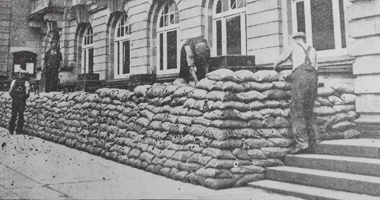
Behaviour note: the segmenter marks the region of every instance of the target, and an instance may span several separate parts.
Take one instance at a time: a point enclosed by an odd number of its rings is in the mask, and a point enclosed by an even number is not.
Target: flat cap
[[[306,38],[306,34],[303,32],[299,32],[295,33],[292,37],[292,39],[299,38]]]

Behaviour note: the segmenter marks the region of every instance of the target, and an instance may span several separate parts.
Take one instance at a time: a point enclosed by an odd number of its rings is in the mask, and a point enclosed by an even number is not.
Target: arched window
[[[213,55],[227,55],[229,54],[246,55],[246,0],[215,0],[213,8],[213,51]]]
[[[86,30],[83,36],[82,43],[82,66],[81,73],[93,73],[93,67],[94,63],[93,60],[94,56],[93,43],[93,30],[91,26],[89,26]]]
[[[163,74],[179,72],[179,66],[178,68],[179,63],[178,38],[178,28],[179,18],[178,9],[173,0],[163,5],[159,13],[157,26],[157,37],[158,41],[157,58],[157,74]]]
[[[126,78],[130,73],[130,24],[128,16],[124,15],[126,16],[121,17],[121,18],[116,25],[115,30],[115,43],[114,47],[115,49],[114,53],[115,57],[115,71],[114,69],[115,74],[115,78]]]

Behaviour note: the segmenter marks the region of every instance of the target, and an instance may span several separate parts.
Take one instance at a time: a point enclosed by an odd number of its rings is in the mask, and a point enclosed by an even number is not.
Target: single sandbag
[[[287,81],[291,81],[292,77],[292,70],[284,70],[280,72],[279,71],[280,77],[280,79]]]
[[[263,83],[251,81],[250,82],[246,82],[242,83],[243,87],[245,91],[249,91],[253,90],[258,91],[263,91],[273,89],[274,86],[273,83],[269,82],[263,82]]]
[[[335,90],[330,87],[319,87],[317,92],[318,96],[327,97],[327,96],[331,96],[336,94]]]
[[[240,93],[236,94],[237,97],[239,101],[248,102],[254,101],[256,100],[260,100],[260,101],[265,99],[267,97],[261,93],[257,91],[250,91],[248,92]]]
[[[332,105],[341,105],[345,103],[342,99],[336,96],[330,96],[326,98],[331,102]]]
[[[134,94],[138,97],[145,97],[145,96],[147,92],[152,86],[150,85],[139,85],[141,86],[137,86],[134,90]]]
[[[280,100],[289,99],[290,97],[290,92],[288,91],[286,91],[278,89],[271,89],[273,90],[268,90],[261,93],[265,96],[266,96],[267,99],[276,100]]]
[[[353,128],[355,125],[356,124],[349,121],[341,121],[343,122],[339,122],[333,125],[332,126],[332,130],[337,131],[343,131]]]
[[[248,70],[237,70],[239,71],[235,71],[234,73],[237,78],[244,82],[250,81],[254,81],[258,79],[258,78],[252,71]]]
[[[163,91],[162,96],[168,96],[173,94],[180,86],[172,85],[168,85]]]
[[[217,81],[208,79],[206,78],[205,78],[201,80],[197,83],[196,88],[201,89],[208,90],[206,91],[211,91],[214,87]]]
[[[350,83],[338,83],[332,86],[332,88],[337,92],[340,94],[348,93],[349,94],[354,94],[354,85]]]
[[[196,163],[204,166],[208,164],[207,163],[213,158],[210,156],[206,156],[199,153],[196,153],[192,155],[187,161],[187,162],[192,163]]]
[[[247,127],[247,123],[245,121],[239,120],[228,119],[226,120],[216,120],[212,121],[211,126],[224,129],[227,128],[243,128]]]
[[[239,92],[243,92],[244,90],[244,86],[242,84],[231,81],[225,81],[224,83],[223,81],[222,90],[225,91],[229,91],[238,93]]]
[[[333,106],[333,109],[337,112],[342,112],[355,111],[355,105],[349,104],[347,105],[337,105]]]
[[[214,141],[209,145],[212,147],[219,149],[234,149],[240,147],[242,147],[243,143],[243,140],[239,139],[226,139],[228,140],[218,141]]]
[[[347,104],[354,104],[357,98],[357,96],[353,94],[350,94],[347,93],[343,94],[340,96],[344,103]]]
[[[220,101],[234,101],[238,100],[238,97],[234,93],[227,91],[228,92],[220,91],[210,91],[207,95],[207,97],[205,97],[209,100]]]
[[[193,90],[188,94],[188,98],[192,98],[198,100],[202,100],[206,99],[208,92],[207,90],[199,89],[195,89]]]
[[[334,115],[337,111],[331,107],[327,106],[322,106],[320,107],[315,107],[313,108],[313,112],[317,115]]]
[[[162,96],[165,89],[167,87],[163,85],[156,85],[154,86],[153,86],[146,92],[146,96],[149,98],[153,98]]]
[[[173,97],[182,97],[187,96],[190,92],[194,90],[195,88],[187,86],[181,86],[183,87],[179,87],[173,94]]]
[[[220,81],[228,81],[241,82],[241,80],[237,77],[233,71],[228,69],[223,68],[211,72],[207,74],[206,75],[207,78],[211,80]]]
[[[209,147],[211,148],[206,148],[202,151],[202,155],[206,156],[210,156],[214,158],[221,159],[225,159],[232,160],[236,159],[235,155],[234,157],[231,151],[227,150],[223,150],[215,148],[213,148]]]
[[[260,173],[256,173],[254,174],[244,174],[244,176],[239,179],[238,179],[234,185],[234,187],[240,187],[244,186],[248,183],[257,181],[262,180],[265,178],[264,174]]]
[[[261,148],[261,149],[268,158],[282,158],[287,154],[288,150],[287,148],[273,147],[263,147],[265,148]]]
[[[274,147],[274,144],[268,140],[264,139],[246,139],[245,141],[244,139],[244,144],[243,144],[245,149],[255,149],[265,147]]]
[[[249,128],[246,128],[242,129],[232,129],[231,132],[231,136],[235,138],[260,138],[260,136],[257,130],[258,129]]]
[[[255,73],[257,79],[253,81],[260,82],[271,82],[278,81],[280,77],[279,73],[273,70],[260,70],[256,72]]]
[[[203,168],[198,169],[195,173],[204,177],[209,178],[231,178],[232,176],[232,174],[230,170],[226,169],[222,169],[206,168],[203,167]]]

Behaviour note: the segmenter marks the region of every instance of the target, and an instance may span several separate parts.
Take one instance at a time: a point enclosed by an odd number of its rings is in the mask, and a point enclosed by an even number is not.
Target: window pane
[[[124,51],[123,60],[123,74],[126,74],[130,73],[130,41],[124,41],[123,44],[123,53]]]
[[[296,5],[297,22],[297,32],[305,32],[303,33],[307,32],[305,30],[305,15],[304,6],[304,2],[297,2]]]
[[[117,44],[117,74],[120,75],[120,60],[121,62],[120,53],[120,42],[115,43]]]
[[[172,31],[167,33],[167,69],[176,69],[177,67],[177,31]]]
[[[159,53],[160,51],[160,70],[163,70],[163,33],[161,33],[160,36]]]
[[[217,20],[219,21],[216,21],[216,41],[217,51],[217,55],[222,55],[222,27],[221,20]]]
[[[94,65],[93,61],[93,57],[94,53],[93,55],[93,49],[91,49],[93,48],[89,49],[89,62],[88,60],[89,64],[88,62],[89,66],[89,73],[93,73],[93,65]]]
[[[222,11],[222,9],[221,0],[220,0],[217,2],[216,9],[216,14],[223,12]]]
[[[84,73],[88,72],[86,71],[87,65],[87,50],[83,50],[82,54],[83,52],[83,73]]]
[[[227,40],[227,54],[241,54],[241,21],[240,16],[235,17],[231,18],[230,18],[226,20]]]
[[[236,7],[236,0],[230,0],[230,7],[231,9],[235,9]]]
[[[313,41],[313,45],[316,50],[322,50],[335,49],[334,30],[333,13],[332,4],[332,0],[311,0],[311,9],[312,27]]]
[[[158,26],[163,27],[163,16],[161,16],[160,19],[160,25]]]
[[[339,0],[339,4],[340,20],[341,36],[342,48],[346,48],[346,35],[345,24],[344,9],[343,0]]]

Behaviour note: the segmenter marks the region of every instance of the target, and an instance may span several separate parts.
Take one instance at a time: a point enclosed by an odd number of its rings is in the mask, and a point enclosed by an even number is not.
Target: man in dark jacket
[[[19,74],[17,79],[12,81],[11,84],[10,88],[9,93],[12,98],[12,110],[11,117],[9,125],[9,130],[10,134],[13,134],[16,126],[16,118],[17,120],[17,125],[16,134],[20,134],[23,128],[24,120],[24,112],[26,104],[26,101],[29,96],[30,88],[30,84],[28,80],[27,79],[27,71],[23,70],[20,70]]]
[[[210,53],[210,49],[207,43],[207,40],[202,37],[197,37],[193,38],[187,40],[183,45],[181,51],[181,64],[179,77],[184,79],[189,84],[190,75],[196,84],[200,79],[205,78],[205,75],[208,73]]]
[[[58,76],[60,67],[60,63],[62,60],[62,55],[58,47],[58,40],[52,40],[51,43],[51,47],[47,52],[45,55],[45,62],[43,70],[44,75],[45,79],[45,92],[56,91],[57,91],[58,84],[59,80]]]

